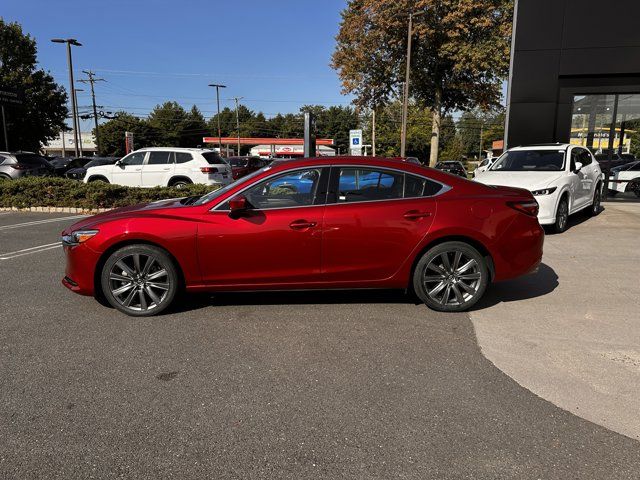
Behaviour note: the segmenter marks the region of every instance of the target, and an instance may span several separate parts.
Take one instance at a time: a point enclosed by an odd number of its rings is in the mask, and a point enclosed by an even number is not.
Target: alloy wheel
[[[171,278],[167,269],[159,258],[151,254],[143,253],[132,253],[121,258],[111,266],[108,279],[111,295],[123,308],[141,312],[149,311],[158,307],[165,299],[171,287]]]
[[[558,224],[558,230],[563,231],[566,227],[568,220],[568,205],[566,201],[562,201],[559,206],[557,214],[558,218],[557,220]]]
[[[595,216],[600,212],[601,198],[600,190],[597,188],[594,194],[593,209],[592,211]]]
[[[431,300],[442,306],[458,306],[463,305],[473,299],[478,292],[482,276],[481,267],[475,259],[459,250],[454,250],[441,253],[432,259],[425,267],[422,278],[425,291]]]

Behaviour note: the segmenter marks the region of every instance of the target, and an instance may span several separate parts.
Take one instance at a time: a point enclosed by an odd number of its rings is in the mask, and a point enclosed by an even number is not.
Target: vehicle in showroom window
[[[514,148],[507,151],[486,171],[478,174],[474,180],[484,184],[525,188],[533,194],[539,204],[539,213],[538,218],[541,225],[551,225],[558,234],[566,230],[569,216],[586,208],[591,215],[599,214],[603,182],[603,175],[598,163],[587,149],[566,144],[546,145]]]
[[[128,186],[143,187],[170,186],[180,188],[188,184],[196,183],[210,185],[225,185],[232,182],[232,168],[218,153],[211,150],[194,148],[156,147],[158,148],[146,148],[135,151],[117,161],[112,165],[102,165],[88,168],[84,178],[85,183],[99,181]]]
[[[507,280],[530,272],[541,262],[544,233],[537,220],[538,205],[529,191],[507,187],[490,187],[429,168],[397,160],[355,157],[322,158],[276,162],[205,196],[168,200],[122,208],[81,220],[62,233],[67,262],[63,285],[79,294],[99,296],[120,311],[137,317],[158,314],[170,305],[179,291],[202,292],[308,289],[358,289],[363,288],[412,289],[428,307],[442,311],[465,311],[479,301],[490,282]]]
[[[639,197],[640,197],[640,161],[633,161],[633,162],[611,169],[608,185],[609,193],[614,196],[619,193],[632,193]]]

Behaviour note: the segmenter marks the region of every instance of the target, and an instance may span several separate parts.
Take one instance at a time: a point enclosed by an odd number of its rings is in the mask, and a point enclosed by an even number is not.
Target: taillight
[[[202,173],[217,173],[219,172],[218,168],[214,167],[209,166],[205,167],[201,167],[200,169]]]
[[[539,205],[537,201],[533,200],[528,200],[526,201],[521,201],[507,202],[508,206],[525,214],[533,217],[537,217],[539,210]]]
[[[20,164],[10,164],[9,166],[17,170],[27,170],[31,168],[30,165]]]

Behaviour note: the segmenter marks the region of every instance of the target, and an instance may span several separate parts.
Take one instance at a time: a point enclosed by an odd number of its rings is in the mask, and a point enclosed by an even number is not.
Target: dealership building
[[[640,0],[617,0],[610,2],[591,0],[515,0],[513,41],[507,104],[508,110],[505,137],[508,148],[521,145],[556,142],[569,142],[588,147],[595,153],[601,153],[611,157],[617,153],[631,153],[640,158],[640,6]]]

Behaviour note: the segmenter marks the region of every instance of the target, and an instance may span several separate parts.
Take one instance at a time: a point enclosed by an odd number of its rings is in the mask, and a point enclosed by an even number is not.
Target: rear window
[[[204,152],[206,153],[202,153],[202,155],[209,164],[214,164],[212,165],[221,164],[226,164],[225,160],[216,152]]]
[[[16,154],[15,157],[18,163],[25,164],[34,165],[38,165],[49,164],[43,157],[33,154]]]

